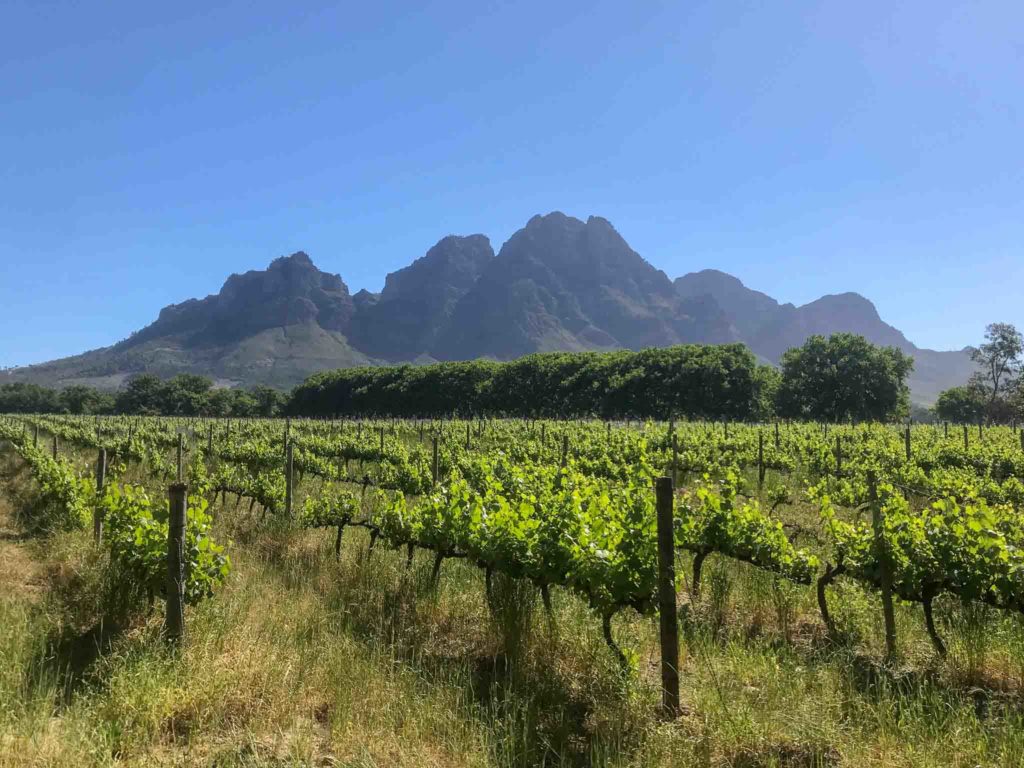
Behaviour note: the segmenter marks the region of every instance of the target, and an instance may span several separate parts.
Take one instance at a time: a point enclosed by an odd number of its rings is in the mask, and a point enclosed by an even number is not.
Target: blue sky
[[[825,293],[855,290],[873,299],[884,318],[921,345],[948,349],[979,341],[988,321],[1024,322],[1020,291],[1024,273],[1024,5],[1018,2],[640,2],[260,3],[52,3],[6,1],[0,8],[0,276],[0,366],[37,362],[114,342],[149,322],[165,304],[217,291],[230,272],[263,267],[275,256],[305,249],[322,269],[340,273],[351,289],[381,289],[385,273],[405,265],[446,234],[486,233],[496,248],[536,212],[608,217],[636,250],[672,277],[707,266],[722,269],[784,301],[807,302]]]

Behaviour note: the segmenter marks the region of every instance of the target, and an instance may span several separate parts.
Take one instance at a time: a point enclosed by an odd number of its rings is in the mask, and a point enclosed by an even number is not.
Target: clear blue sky
[[[609,218],[637,251],[672,277],[706,267],[721,268],[784,301],[805,302],[827,293],[854,289],[874,300],[883,316],[920,345],[949,349],[978,341],[991,320],[1024,324],[1024,4],[1017,2],[551,2],[351,3],[62,3],[5,1],[0,11],[0,366],[36,362],[114,342],[152,320],[162,305],[217,291],[228,273],[263,267],[274,257],[303,248],[321,268],[341,274],[351,289],[380,290],[386,273],[410,262],[445,234],[484,232],[497,247],[533,214],[554,210]]]

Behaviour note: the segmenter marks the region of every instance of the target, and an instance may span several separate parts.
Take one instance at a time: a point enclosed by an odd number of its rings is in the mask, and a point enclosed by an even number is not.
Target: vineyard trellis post
[[[673,431],[672,438],[672,470],[671,475],[674,486],[678,484],[679,465],[678,454],[678,434]]]
[[[439,463],[438,438],[435,433],[432,440],[432,485],[436,486],[439,479]]]
[[[759,490],[763,487],[765,479],[764,446],[764,435],[763,430],[759,429],[758,434],[758,452],[757,456],[758,466],[758,486]]]
[[[904,438],[906,459],[909,463],[912,459],[911,434],[911,427],[909,423],[905,426]]]
[[[177,483],[169,487],[169,502],[167,568],[165,633],[169,642],[178,643],[185,634],[184,602],[185,572],[184,546],[185,530],[187,514],[187,486],[182,483]]]
[[[288,518],[292,517],[293,505],[294,460],[294,455],[293,442],[289,439],[285,447],[285,513]]]
[[[674,487],[671,477],[661,477],[656,480],[658,566],[658,589],[661,659],[662,697],[662,711],[667,717],[676,718],[680,713],[679,690],[679,632],[676,600],[674,523],[673,518]]]
[[[962,425],[963,429],[963,435],[964,449],[966,452],[969,448],[969,432],[967,422]]]
[[[867,474],[875,548],[879,563],[881,595],[885,628],[886,658],[892,660],[896,654],[896,632],[894,610],[892,596],[892,576],[888,545],[885,537],[884,518],[878,499],[877,480],[875,470],[869,470]]]
[[[183,481],[183,463],[184,441],[184,433],[179,432],[178,436],[177,451],[177,482],[180,483]]]
[[[98,455],[96,469],[96,487],[97,499],[93,511],[93,531],[94,543],[99,544],[102,540],[103,520],[101,504],[99,502],[104,490],[106,475],[107,454],[105,448],[101,447],[98,450]]]
[[[58,436],[55,434],[53,434],[52,439],[52,457],[55,461],[58,456]]]

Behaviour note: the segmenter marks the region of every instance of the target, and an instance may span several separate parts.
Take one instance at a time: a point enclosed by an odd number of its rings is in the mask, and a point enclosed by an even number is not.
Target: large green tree
[[[863,336],[847,333],[836,333],[827,338],[819,335],[811,336],[801,347],[788,350],[783,356],[781,363],[782,374],[776,398],[779,415],[789,418],[825,421],[870,420],[885,421],[904,416],[909,412],[909,389],[905,381],[913,368],[913,359],[895,347],[881,347],[870,343]]]
[[[935,412],[942,420],[960,424],[972,424],[978,422],[986,411],[987,400],[986,393],[977,387],[971,386],[961,386],[944,390],[939,396],[934,407]]]

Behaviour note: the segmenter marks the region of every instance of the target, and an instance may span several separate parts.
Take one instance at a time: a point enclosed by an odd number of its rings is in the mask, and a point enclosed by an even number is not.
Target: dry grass
[[[903,661],[895,670],[882,665],[877,601],[852,584],[839,584],[832,596],[837,620],[851,641],[838,649],[826,643],[811,590],[782,585],[764,573],[717,558],[708,559],[702,598],[685,606],[682,660],[684,716],[672,724],[658,720],[656,625],[649,618],[617,617],[614,635],[635,661],[634,672],[623,676],[601,638],[599,623],[578,599],[556,589],[550,618],[533,590],[497,577],[491,605],[485,599],[482,573],[464,562],[446,561],[438,589],[430,584],[431,557],[421,553],[408,571],[403,552],[369,548],[365,532],[347,531],[340,561],[335,562],[331,532],[296,530],[273,521],[259,528],[231,504],[218,512],[221,537],[230,537],[235,570],[221,593],[189,613],[188,638],[180,652],[171,653],[159,638],[159,614],[112,626],[105,618],[103,560],[84,533],[30,541],[5,541],[4,582],[14,585],[0,597],[0,766],[292,766],[735,766],[741,768],[827,766],[1018,766],[1024,763],[1022,699],[1024,632],[1015,619],[945,604],[939,612],[951,652],[945,663],[934,659],[916,608],[901,605],[898,616]],[[31,486],[7,467],[9,499],[30,497]],[[797,505],[786,512],[798,522],[811,514]]]

